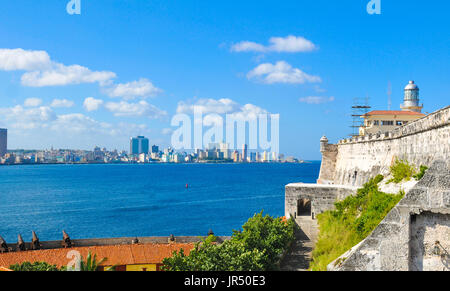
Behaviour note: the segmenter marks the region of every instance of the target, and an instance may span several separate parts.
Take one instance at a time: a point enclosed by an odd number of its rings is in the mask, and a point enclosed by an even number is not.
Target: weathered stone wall
[[[400,202],[387,216],[371,235],[327,267],[331,270],[450,270],[450,162],[448,158],[450,154],[450,105],[421,119],[384,134],[369,135],[340,141],[337,145],[328,144],[326,137],[321,138],[321,150],[323,157],[320,174],[316,184],[290,184],[286,186],[285,209],[285,217],[296,217],[299,203],[306,199],[311,200],[311,214],[313,218],[323,212],[334,208],[334,203],[356,193],[357,189],[373,177],[379,174],[388,175],[390,167],[396,158],[405,159],[416,166],[425,165],[432,166],[422,180],[413,187]],[[433,254],[438,243],[441,250],[441,255]]]
[[[450,154],[450,105],[421,119],[401,127],[392,132],[383,134],[371,135],[342,140],[337,145],[337,151],[332,147],[326,147],[329,149],[323,153],[323,161],[318,183],[329,184],[361,186],[371,178],[378,174],[387,174],[395,158],[405,159],[417,166],[424,165],[430,165],[434,160],[441,159],[447,159]],[[335,155],[335,161],[332,160]]]
[[[311,215],[314,219],[319,214],[334,208],[334,203],[356,193],[357,188],[349,186],[314,184],[295,183],[286,185],[285,194],[285,216],[288,218],[292,217],[295,218],[298,213],[298,202],[302,199],[307,199],[311,201]]]
[[[336,260],[328,266],[328,270],[341,270],[350,271],[365,270],[369,271],[378,270],[399,270],[403,271],[410,270],[450,270],[450,160],[435,161],[425,175],[415,186],[386,217],[366,239]]]
[[[73,246],[78,247],[104,246],[115,245],[127,245],[132,244],[135,239],[138,239],[139,243],[144,244],[164,244],[169,243],[169,237],[131,237],[127,238],[111,238],[89,239],[72,239]],[[193,243],[200,242],[203,238],[199,236],[175,236],[176,243]],[[62,241],[40,241],[41,249],[57,249],[62,247]],[[217,242],[221,243],[225,241],[230,239],[230,237],[224,236],[217,237]],[[14,250],[16,247],[16,242],[7,242],[8,247]],[[25,242],[26,249],[31,249],[31,242]]]
[[[319,184],[333,184],[334,182],[334,176],[338,151],[338,145],[327,144],[321,146],[322,158],[322,162],[319,177],[320,177],[318,181],[316,182]]]

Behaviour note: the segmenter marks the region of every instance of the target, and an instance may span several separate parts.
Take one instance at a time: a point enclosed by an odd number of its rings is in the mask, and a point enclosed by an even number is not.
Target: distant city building
[[[148,154],[149,152],[149,140],[143,136],[138,136],[138,137],[130,139],[130,155],[138,155],[144,153],[144,154]]]
[[[7,152],[7,129],[0,129],[0,157],[4,156]]]
[[[159,147],[155,145],[153,145],[151,151],[151,153],[159,153]]]
[[[256,162],[257,160],[257,153],[253,152],[251,152],[250,155],[250,162]]]
[[[276,152],[272,152],[271,162],[272,161],[276,162],[280,159],[278,159],[278,154]]]
[[[242,159],[241,157],[242,162],[247,162],[248,151],[248,147],[247,144],[245,144],[243,145],[242,154]]]
[[[421,113],[423,106],[419,105],[419,87],[411,80],[404,90],[404,102],[401,106],[402,111],[382,110],[372,111],[360,117],[364,118],[364,126],[359,129],[360,136],[364,136],[368,134],[372,134],[383,133],[391,131],[410,122],[414,121],[423,117],[426,115]]]
[[[262,160],[260,161],[264,162],[268,162],[269,160],[269,153],[266,151],[263,152]]]
[[[223,159],[230,159],[230,152],[228,143],[220,143],[220,152],[223,153]]]
[[[240,160],[240,155],[238,151],[236,149],[233,153],[233,161],[235,162],[239,162]]]
[[[142,153],[140,154],[139,155],[139,163],[144,163],[148,162],[147,155],[148,154]]]

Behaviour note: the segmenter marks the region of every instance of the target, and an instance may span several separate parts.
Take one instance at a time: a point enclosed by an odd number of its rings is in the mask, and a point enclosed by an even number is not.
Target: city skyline
[[[349,134],[351,107],[355,97],[370,97],[370,104],[374,110],[386,110],[389,104],[388,84],[392,84],[392,108],[398,108],[402,101],[403,89],[409,80],[415,80],[420,87],[424,113],[429,113],[448,105],[447,93],[444,89],[449,80],[448,38],[441,36],[447,34],[445,12],[450,4],[444,2],[439,10],[418,1],[383,2],[381,15],[369,15],[366,10],[366,2],[342,1],[284,1],[282,6],[269,1],[261,1],[256,9],[252,3],[233,2],[204,4],[193,2],[132,1],[111,5],[110,1],[84,1],[81,15],[68,15],[65,10],[66,1],[49,0],[44,8],[38,3],[5,2],[1,12],[0,39],[0,128],[8,128],[10,148],[21,149],[69,148],[90,149],[97,145],[124,150],[130,147],[125,137],[145,135],[155,144],[168,148],[173,130],[169,123],[175,114],[192,114],[192,106],[201,106],[207,113],[240,116],[263,113],[280,114],[280,152],[310,160],[320,159],[317,144],[324,133],[333,142],[345,137]],[[45,33],[36,38],[36,31]]]
[[[177,151],[170,147],[162,149],[156,145],[150,146],[149,139],[144,136],[130,137],[130,152],[124,151],[110,150],[96,146],[93,150],[65,149],[27,150],[17,149],[5,150],[4,154],[0,156],[0,165],[39,164],[68,164],[79,163],[83,164],[100,163],[191,163],[221,163],[225,162],[242,163],[303,163],[304,161],[292,156],[285,157],[282,153],[267,151],[260,152],[256,151],[248,151],[248,145],[244,143],[241,150],[231,148],[228,143],[210,143],[207,147],[190,151]],[[0,143],[7,139],[7,135],[1,135]]]

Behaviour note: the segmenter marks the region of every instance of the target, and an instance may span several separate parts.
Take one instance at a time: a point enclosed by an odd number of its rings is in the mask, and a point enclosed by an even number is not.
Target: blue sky
[[[95,145],[126,150],[130,135],[145,134],[155,144],[168,145],[170,141],[170,119],[182,105],[205,104],[220,112],[224,98],[232,104],[228,112],[242,111],[246,104],[251,104],[258,110],[280,114],[280,152],[306,159],[320,159],[319,140],[324,133],[334,142],[350,133],[350,108],[355,97],[370,97],[370,103],[376,109],[386,109],[388,81],[392,84],[392,108],[397,109],[402,101],[403,87],[412,79],[420,86],[424,111],[431,112],[449,104],[448,92],[450,60],[449,55],[450,40],[448,11],[450,7],[449,1],[382,0],[382,15],[370,15],[365,11],[368,0],[264,1],[196,1],[82,0],[82,15],[69,15],[66,11],[67,0],[42,0],[2,1],[0,12],[0,126],[9,128],[9,148],[43,149],[51,147],[91,149]]]

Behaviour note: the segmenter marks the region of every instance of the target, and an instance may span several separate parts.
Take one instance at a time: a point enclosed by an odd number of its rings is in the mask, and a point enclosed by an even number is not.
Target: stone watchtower
[[[325,135],[320,140],[320,150],[322,154],[322,163],[318,181],[316,182],[319,184],[333,184],[334,178],[335,169],[336,161],[336,157],[338,152],[337,145],[329,144],[329,141]]]
[[[419,88],[415,83],[414,81],[409,81],[409,84],[405,87],[404,92],[404,102],[401,106],[402,111],[408,111],[417,112],[421,113],[423,106],[419,105]]]

